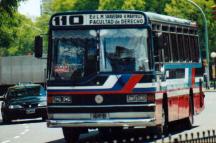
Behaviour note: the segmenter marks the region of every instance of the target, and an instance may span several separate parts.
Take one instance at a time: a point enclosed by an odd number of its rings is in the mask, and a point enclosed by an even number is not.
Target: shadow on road
[[[21,124],[25,124],[36,123],[44,122],[46,121],[42,121],[41,119],[32,119],[18,120],[13,120],[12,122],[8,123],[4,123],[3,124],[2,119],[0,119],[0,124],[1,126],[8,125],[6,126],[11,125]]]
[[[149,142],[153,142],[158,141],[163,139],[161,138],[166,138],[183,132],[187,130],[189,130],[184,126],[177,123],[173,123],[171,124],[170,125],[170,130],[169,135],[163,136],[165,135],[158,134],[155,132],[153,132],[151,128],[139,129],[130,129],[124,130],[120,132],[116,133],[109,133],[105,135],[101,134],[96,131],[91,132],[87,134],[82,134],[80,138],[79,143],[87,143],[85,142],[92,143],[98,142],[101,143],[106,143],[121,142],[126,143],[131,142],[138,143]],[[58,140],[57,140],[49,142],[47,143],[63,143],[65,142],[64,139],[60,139]],[[193,126],[193,128],[197,128],[199,126]]]
[[[59,139],[54,141],[48,142],[46,143],[65,143],[65,140],[63,139]]]

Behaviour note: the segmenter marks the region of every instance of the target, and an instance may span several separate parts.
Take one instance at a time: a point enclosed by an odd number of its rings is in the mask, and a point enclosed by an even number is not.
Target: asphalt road
[[[0,143],[43,143],[47,142],[48,143],[64,143],[62,132],[61,128],[46,128],[46,122],[42,122],[40,118],[31,120],[21,120],[15,121],[10,124],[2,124],[1,114],[0,116]],[[133,130],[128,130],[118,134],[111,134],[104,136],[100,135],[97,131],[92,131],[88,134],[81,135],[80,143],[85,142],[85,143],[92,142],[104,143],[111,142],[115,143],[120,142],[158,142],[162,142],[161,138],[154,135],[149,132],[149,130],[144,130],[137,129]],[[176,125],[177,124],[173,125],[173,129],[171,132],[172,138],[176,138],[180,135],[184,136],[186,133],[190,135],[192,133],[196,134],[197,132],[201,132],[216,129],[216,120],[215,122],[216,116],[215,112],[216,102],[216,92],[206,92],[205,105],[205,110],[199,115],[195,116],[195,123],[192,129],[188,130],[180,127],[176,129]],[[165,139],[165,141],[169,139],[167,136]],[[150,139],[154,137],[156,139]]]

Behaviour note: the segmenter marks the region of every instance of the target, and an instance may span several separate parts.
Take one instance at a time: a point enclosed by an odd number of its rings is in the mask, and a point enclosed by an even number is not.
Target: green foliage
[[[127,10],[125,9],[130,10],[143,10],[145,5],[145,1],[143,0],[100,0],[100,2],[99,9],[102,10]]]
[[[165,14],[164,7],[165,9],[166,4],[168,4],[172,1],[170,0],[145,0],[145,7],[144,11],[148,11],[155,12],[161,14]]]
[[[171,3],[167,4],[165,8],[165,12],[166,12],[170,15],[176,16],[182,18],[184,18],[196,21],[201,30],[200,33],[202,34],[200,38],[200,40],[203,44],[204,40],[203,42],[203,18],[200,11],[199,11],[197,7],[193,6],[193,4],[192,4],[187,1],[172,0]],[[216,49],[215,44],[216,46],[216,41],[215,39],[216,35],[214,31],[216,31],[216,23],[214,18],[213,17],[212,13],[212,9],[211,7],[216,4],[215,3],[214,0],[194,0],[194,2],[198,4],[201,7],[204,12],[206,16],[208,28],[209,40],[209,47],[210,51],[209,54],[211,51],[215,51]]]
[[[16,12],[18,6],[18,2],[23,1],[21,0],[2,0],[0,3],[0,40],[0,56],[4,56],[8,55],[13,51],[12,53],[14,53],[14,51],[18,51],[14,48],[13,49],[12,47],[17,40],[18,36],[17,34],[17,30],[22,20],[20,18],[16,18],[18,17],[18,14]],[[8,49],[10,49],[11,47],[11,50]]]
[[[51,13],[61,12],[77,10],[95,10],[97,9],[99,4],[99,0],[53,0],[53,2],[49,5],[45,6],[49,8],[46,9],[49,9]]]
[[[2,12],[7,13],[12,16],[14,11],[16,11],[18,6],[18,3],[21,1],[26,1],[24,0],[1,0],[0,5],[0,12],[2,13],[4,13]]]
[[[38,30],[34,29],[35,26],[33,22],[29,19],[22,15],[15,12],[14,11],[12,18],[6,13],[3,14],[5,15],[1,15],[3,20],[0,23],[1,27],[0,28],[0,56],[17,55],[21,55],[25,54],[32,53],[34,37],[34,35],[38,33]]]
[[[35,27],[34,23],[29,19],[22,15],[17,13],[14,13],[14,23],[16,23],[16,25],[15,26],[10,28],[12,37],[10,43],[4,48],[3,52],[4,56],[13,55],[20,55],[32,53],[33,49],[34,40],[34,36],[40,32],[35,28]]]

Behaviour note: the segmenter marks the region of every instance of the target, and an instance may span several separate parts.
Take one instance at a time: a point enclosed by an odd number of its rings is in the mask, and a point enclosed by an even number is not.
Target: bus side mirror
[[[40,36],[36,36],[35,39],[34,47],[35,57],[37,58],[41,58],[43,53],[43,38]]]

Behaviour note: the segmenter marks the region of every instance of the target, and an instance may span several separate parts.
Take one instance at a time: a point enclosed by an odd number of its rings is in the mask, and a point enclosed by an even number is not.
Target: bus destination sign
[[[58,15],[53,17],[52,20],[52,25],[55,26],[71,26],[84,25],[88,26],[93,25],[141,25],[145,23],[145,19],[143,14],[125,13],[103,13],[101,14],[86,14],[68,15]]]

